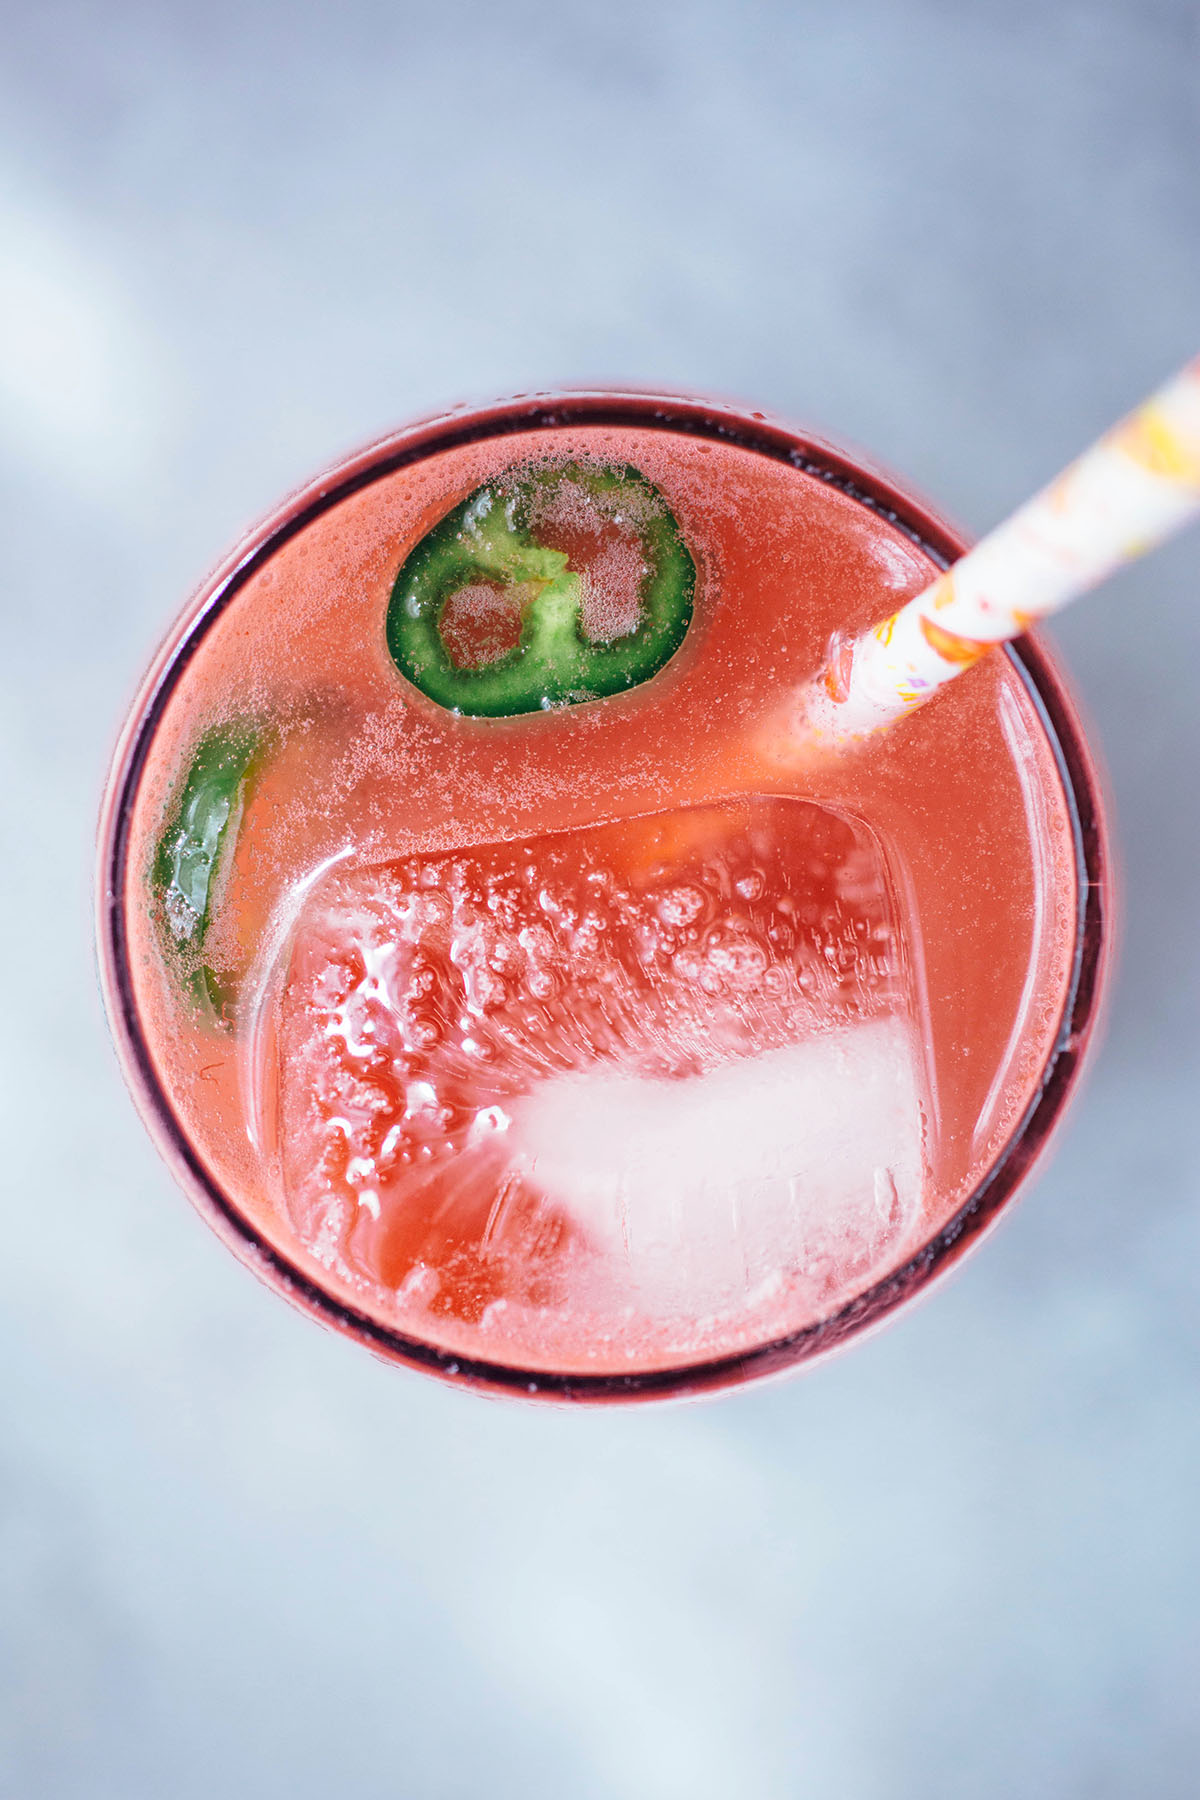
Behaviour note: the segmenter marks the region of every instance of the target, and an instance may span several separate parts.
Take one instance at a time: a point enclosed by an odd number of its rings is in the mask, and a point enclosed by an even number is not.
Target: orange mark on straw
[[[899,617],[899,613],[895,613],[873,628],[872,634],[880,644],[885,646],[890,643]]]
[[[942,610],[953,602],[956,597],[952,572],[948,571],[939,576],[927,593],[927,602],[934,610]]]
[[[945,662],[960,667],[966,667],[977,661],[993,647],[991,643],[968,638],[948,631],[923,616],[919,620],[921,632],[926,641]]]
[[[1108,440],[1137,464],[1156,476],[1200,489],[1200,449],[1184,440],[1155,403],[1149,402],[1114,429]]]
[[[1050,511],[1059,515],[1067,514],[1072,510],[1074,499],[1074,487],[1076,471],[1076,465],[1072,464],[1051,482],[1044,492],[1043,497]]]
[[[853,641],[846,639],[831,646],[830,656],[822,672],[821,683],[831,700],[839,704],[848,699],[854,650]]]

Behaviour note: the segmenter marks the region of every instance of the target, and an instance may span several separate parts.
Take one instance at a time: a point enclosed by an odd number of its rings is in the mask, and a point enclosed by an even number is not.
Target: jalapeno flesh
[[[181,981],[198,1009],[221,1021],[233,998],[230,983],[205,962],[200,962],[213,913],[219,876],[235,841],[243,807],[262,753],[264,733],[250,721],[240,720],[213,728],[200,742],[187,773],[180,798],[159,841],[154,858],[153,878],[163,934],[177,959]]]
[[[419,690],[443,708],[472,716],[510,716],[600,699],[643,683],[660,670],[681,645],[692,618],[696,565],[659,491],[635,468],[574,463],[488,483],[474,491],[426,534],[403,562],[392,590],[385,626],[389,651],[398,669]],[[485,611],[508,609],[509,641],[487,645],[477,659],[456,655],[449,617],[463,597]],[[607,536],[609,565],[619,565],[626,588],[637,578],[632,607],[589,607],[588,601],[610,576],[578,548],[581,536],[594,545]],[[555,547],[554,537],[572,536],[577,548]]]

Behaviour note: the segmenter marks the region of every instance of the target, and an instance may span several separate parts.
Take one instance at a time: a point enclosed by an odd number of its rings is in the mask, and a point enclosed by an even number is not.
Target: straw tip
[[[780,770],[793,769],[840,756],[873,736],[877,726],[855,727],[845,704],[832,698],[824,681],[819,678],[794,690],[783,704],[776,708],[763,720],[757,735],[759,754],[765,763]]]

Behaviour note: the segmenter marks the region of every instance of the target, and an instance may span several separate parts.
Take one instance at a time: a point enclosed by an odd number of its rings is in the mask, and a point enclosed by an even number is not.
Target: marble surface
[[[1200,1160],[1197,1149],[1200,541],[1193,537],[1119,579],[1057,632],[1110,773],[1124,878],[1122,952],[1106,1041],[1053,1160],[999,1234],[955,1280],[895,1328],[806,1378],[694,1407],[589,1415],[502,1407],[390,1370],[295,1316],[238,1268],[175,1193],[126,1101],[98,1009],[90,937],[91,836],[104,766],[127,696],[180,599],[247,521],[333,455],[423,408],[573,379],[644,381],[731,393],[869,447],[974,530],[984,528],[1197,345],[1200,234],[1197,9],[1185,0],[861,4],[399,3],[8,4],[0,48],[0,474],[3,480],[3,1186],[0,1347],[0,1794],[54,1800],[248,1795],[609,1800],[1029,1800],[1197,1792]]]

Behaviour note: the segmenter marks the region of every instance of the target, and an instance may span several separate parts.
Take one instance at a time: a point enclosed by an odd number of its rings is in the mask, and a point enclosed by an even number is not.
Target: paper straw
[[[860,637],[833,644],[825,668],[803,698],[801,729],[831,743],[862,737],[911,712],[996,645],[1015,636],[1107,577],[1115,568],[1156,546],[1200,513],[1200,361],[1198,357],[903,608]]]

